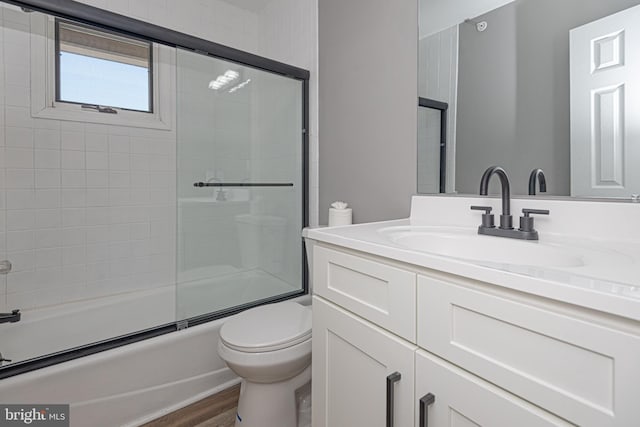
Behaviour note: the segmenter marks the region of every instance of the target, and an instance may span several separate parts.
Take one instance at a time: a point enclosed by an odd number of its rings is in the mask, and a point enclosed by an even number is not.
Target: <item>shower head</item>
[[[464,23],[474,24],[475,25],[478,32],[482,32],[486,30],[488,26],[487,22],[485,21],[477,21],[468,18],[464,20]]]

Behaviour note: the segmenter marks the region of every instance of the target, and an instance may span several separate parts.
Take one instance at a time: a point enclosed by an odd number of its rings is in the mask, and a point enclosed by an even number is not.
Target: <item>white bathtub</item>
[[[175,286],[166,286],[158,289],[136,291],[123,294],[57,305],[44,308],[23,311],[20,322],[0,325],[0,350],[4,357],[16,362],[108,339],[176,321]]]
[[[0,403],[67,403],[71,405],[71,426],[91,427],[135,426],[173,411],[233,385],[239,381],[218,356],[216,350],[219,330],[225,319],[201,325],[5,379],[0,381]],[[0,329],[0,349],[8,358],[23,359],[119,335],[134,330],[175,321],[175,287],[169,287],[150,291],[143,291],[87,302],[62,305],[25,314],[20,322]],[[205,300],[210,299],[214,301],[229,290],[218,285],[216,292],[209,281],[198,281],[188,285],[185,295],[189,300],[199,294]],[[310,298],[306,296],[295,300],[309,305]],[[229,282],[238,292],[238,283]],[[134,320],[136,328],[131,327]]]
[[[135,426],[172,411],[235,384],[239,381],[218,356],[216,350],[219,329],[224,321],[220,320],[74,360],[5,379],[0,381],[0,402],[5,403],[62,403],[71,405],[70,425],[80,427],[90,426],[94,427]]]

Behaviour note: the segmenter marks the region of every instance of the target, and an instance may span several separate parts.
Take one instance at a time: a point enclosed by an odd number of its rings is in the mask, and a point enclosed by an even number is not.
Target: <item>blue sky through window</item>
[[[66,52],[60,52],[60,97],[62,101],[74,102],[145,111],[150,111],[149,100],[149,72],[148,68]]]

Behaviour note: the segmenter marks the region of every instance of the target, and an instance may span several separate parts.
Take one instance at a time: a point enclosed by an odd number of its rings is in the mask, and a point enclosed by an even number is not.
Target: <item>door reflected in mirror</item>
[[[487,166],[500,165],[508,172],[514,195],[527,195],[530,171],[541,168],[546,176],[547,195],[628,199],[640,190],[640,112],[640,0],[420,0],[419,81],[419,98],[446,105],[446,120],[442,122],[439,110],[418,106],[418,192],[477,194],[480,177]]]

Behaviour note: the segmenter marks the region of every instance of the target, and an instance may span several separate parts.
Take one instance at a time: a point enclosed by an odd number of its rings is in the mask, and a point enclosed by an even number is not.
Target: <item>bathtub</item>
[[[166,286],[157,289],[138,291],[93,299],[22,311],[21,320],[16,323],[0,325],[0,350],[4,357],[16,362],[108,339],[129,333],[169,323],[175,321],[176,304],[175,286]]]
[[[0,401],[4,404],[42,403],[47,404],[63,403],[71,405],[70,426],[85,427],[136,426],[146,422],[236,384],[239,380],[226,366],[216,353],[216,345],[220,329],[224,319],[201,325],[23,374],[0,381]]]
[[[71,426],[90,427],[136,426],[183,407],[238,383],[239,379],[226,366],[216,353],[219,330],[225,318],[189,328],[8,378],[0,380],[0,402],[22,404],[49,404],[62,403],[71,405]],[[137,330],[175,321],[175,286],[138,292],[25,312],[21,321],[6,328],[0,328],[0,349],[6,357],[21,360],[119,335],[133,330],[131,323],[135,321]],[[231,287],[237,292],[240,281],[228,281],[228,286],[211,286],[216,281],[194,280],[178,293],[189,300],[196,299],[215,301],[228,293]],[[255,271],[247,276],[246,286],[255,282]],[[306,304],[311,303],[308,295],[293,300]],[[246,287],[243,296],[255,296],[254,291]],[[32,343],[25,343],[24,337],[36,337]]]

